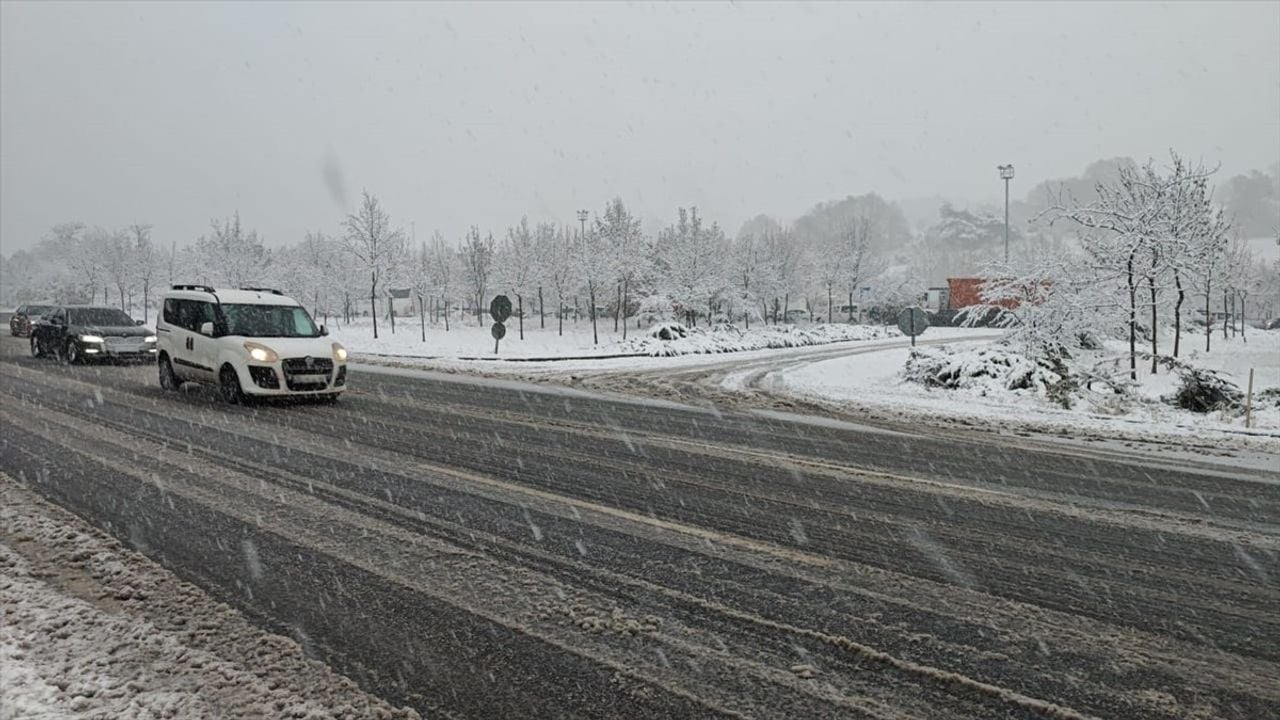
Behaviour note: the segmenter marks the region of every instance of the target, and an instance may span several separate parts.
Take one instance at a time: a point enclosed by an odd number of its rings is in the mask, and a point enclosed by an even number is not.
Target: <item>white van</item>
[[[347,387],[347,350],[327,337],[326,328],[317,326],[301,304],[277,290],[265,288],[220,289],[198,285],[175,285],[164,295],[162,311],[156,326],[160,386],[167,390],[177,389],[184,381],[217,385],[226,401],[234,404],[252,396],[311,396],[334,401]]]

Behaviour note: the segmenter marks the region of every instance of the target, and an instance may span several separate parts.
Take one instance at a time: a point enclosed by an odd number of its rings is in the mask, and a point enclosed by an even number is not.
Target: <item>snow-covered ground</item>
[[[0,720],[84,718],[143,719],[286,718],[417,718],[413,711],[392,708],[316,661],[309,660],[295,641],[254,629],[239,614],[58,507],[44,501],[13,479],[0,473]]]
[[[536,328],[536,318],[526,328],[524,341],[519,340],[516,331],[510,331],[495,357],[488,326],[482,328],[477,325],[427,328],[427,341],[423,342],[420,328],[414,326],[412,334],[401,324],[393,336],[380,323],[380,337],[375,340],[367,320],[331,330],[331,336],[350,349],[355,366],[372,370],[381,367],[545,379],[571,378],[584,373],[644,372],[777,358],[801,357],[831,347],[897,344],[905,341],[895,327],[830,324],[769,326],[753,325],[750,330],[724,327],[716,329],[690,328],[686,337],[666,341],[650,335],[651,328],[628,331],[628,339],[612,332],[612,323],[601,323],[600,343],[594,344],[589,323],[566,324],[563,337],[549,318],[546,330]],[[929,331],[971,333],[950,328]]]
[[[910,349],[896,348],[794,365],[769,374],[761,384],[773,391],[832,403],[900,411],[905,416],[926,416],[938,419],[1020,424],[1055,429],[1085,429],[1104,433],[1117,430],[1145,435],[1202,436],[1211,435],[1252,436],[1257,442],[1280,449],[1280,409],[1273,404],[1255,407],[1253,429],[1245,429],[1243,417],[1219,412],[1199,414],[1181,410],[1159,401],[1174,390],[1178,378],[1162,369],[1154,376],[1144,367],[1136,401],[1124,404],[1107,402],[1101,394],[1096,402],[1080,402],[1071,410],[1060,408],[1033,391],[1007,390],[990,384],[964,389],[930,389],[901,377]],[[1247,385],[1249,368],[1254,368],[1254,396],[1268,388],[1280,388],[1280,332],[1251,331],[1247,342],[1238,337],[1226,341],[1216,336],[1211,354],[1193,351],[1183,356],[1194,365],[1221,370],[1243,390]],[[952,347],[975,348],[990,346],[992,341],[957,343]]]
[[[749,329],[727,326],[686,328],[683,336],[664,339],[652,336],[650,327],[628,329],[626,339],[621,331],[613,332],[612,319],[599,323],[599,341],[595,343],[590,322],[566,323],[563,334],[550,318],[545,329],[539,327],[537,317],[526,321],[523,340],[517,326],[508,321],[507,332],[496,354],[489,321],[482,327],[473,321],[465,325],[453,324],[448,331],[439,326],[427,326],[425,342],[421,326],[401,321],[393,335],[386,323],[379,323],[379,338],[373,339],[371,322],[365,319],[340,327],[331,328],[332,337],[357,355],[407,357],[461,360],[536,360],[581,359],[623,356],[677,356],[695,354],[714,354],[774,348],[800,347],[858,340],[872,340],[899,336],[897,329],[880,326],[834,324],[790,325],[755,325]]]

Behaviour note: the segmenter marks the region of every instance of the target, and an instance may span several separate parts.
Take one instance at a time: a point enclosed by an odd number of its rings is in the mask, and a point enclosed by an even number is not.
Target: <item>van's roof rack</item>
[[[215,289],[213,287],[205,285],[183,284],[174,284],[170,288],[174,290],[197,291],[211,293],[215,293]]]
[[[239,289],[244,291],[263,292],[281,296],[284,294],[279,289],[260,287],[242,287]]]

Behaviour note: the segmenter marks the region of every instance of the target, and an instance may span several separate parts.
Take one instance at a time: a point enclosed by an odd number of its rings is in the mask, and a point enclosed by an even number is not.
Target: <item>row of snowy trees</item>
[[[668,226],[647,231],[618,198],[579,224],[530,223],[525,217],[497,237],[474,225],[456,242],[437,232],[419,242],[397,225],[375,195],[365,192],[356,211],[292,244],[271,248],[236,215],[212,222],[209,231],[189,244],[155,244],[145,224],[110,231],[76,224],[57,225],[34,250],[17,252],[5,262],[3,287],[10,299],[112,302],[148,315],[155,286],[187,281],[220,286],[273,286],[303,300],[323,322],[368,314],[376,337],[380,322],[396,323],[391,296],[408,294],[424,332],[428,322],[446,327],[466,311],[483,325],[488,301],[497,293],[511,296],[522,338],[524,319],[536,317],[539,326],[585,315],[594,325],[611,315],[615,331],[628,332],[628,318],[639,324],[676,317],[684,322],[782,322],[800,311],[812,319],[855,321],[855,306],[871,306],[875,317],[888,318],[948,275],[965,274],[1000,254],[1003,223],[994,217],[943,206],[938,223],[921,234],[912,235],[899,207],[871,194],[819,204],[787,227],[765,215],[749,220],[733,238],[693,208],[680,208]],[[1188,169],[1177,159],[1169,170],[1125,164],[1114,181],[1100,182],[1083,202],[1064,192],[1037,223],[1014,228],[1015,266],[991,269],[990,299],[1033,292],[1052,295],[1009,317],[1045,349],[1069,329],[1063,348],[1075,342],[1070,336],[1126,334],[1151,340],[1154,355],[1162,328],[1172,324],[1174,352],[1179,352],[1188,302],[1217,296],[1243,300],[1258,284],[1249,274],[1257,264],[1231,248],[1229,228],[1213,201],[1204,169]],[[1079,242],[1065,243],[1048,222],[1079,228]]]
[[[1136,380],[1140,343],[1149,344],[1152,374],[1157,371],[1163,333],[1172,334],[1171,356],[1182,354],[1184,330],[1198,323],[1203,326],[1206,352],[1210,350],[1216,302],[1223,301],[1223,315],[1244,332],[1249,294],[1274,293],[1279,266],[1268,268],[1254,257],[1214,200],[1210,179],[1214,171],[1187,164],[1175,154],[1164,168],[1154,162],[1120,169],[1114,181],[1097,183],[1091,199],[1083,202],[1068,193],[1060,193],[1044,215],[1052,223],[1067,223],[1077,231],[1078,246],[1009,266],[991,265],[987,271],[982,312],[969,312],[973,321],[995,309],[1030,355],[1059,358],[1081,348],[1094,348],[1105,338],[1126,339],[1130,380]],[[1192,312],[1193,303],[1202,313]]]
[[[702,321],[784,321],[794,306],[814,317],[836,318],[836,301],[852,306],[854,292],[886,265],[878,259],[905,236],[905,224],[892,206],[873,195],[820,205],[788,229],[764,215],[750,222],[731,240],[716,223],[705,221],[696,208],[679,208],[671,225],[648,234],[620,198],[608,202],[601,212],[575,226],[519,220],[498,239],[474,226],[455,244],[438,233],[414,243],[373,194],[365,193],[357,210],[336,224],[335,232],[313,231],[297,243],[272,249],[236,215],[212,222],[209,231],[189,244],[155,245],[148,225],[135,225],[112,231],[72,223],[56,226],[34,250],[17,252],[6,261],[4,285],[12,299],[111,303],[149,318],[157,284],[194,283],[233,287],[277,286],[305,302],[323,320],[370,314],[376,337],[380,319],[395,322],[388,293],[408,291],[425,328],[428,320],[449,327],[451,314],[465,308],[483,325],[488,300],[500,292],[512,296],[520,328],[532,312],[544,328],[549,314],[563,328],[565,317],[587,316],[595,325],[610,314],[625,338],[629,317],[640,323],[675,317],[692,324]],[[885,283],[885,298],[906,303]]]

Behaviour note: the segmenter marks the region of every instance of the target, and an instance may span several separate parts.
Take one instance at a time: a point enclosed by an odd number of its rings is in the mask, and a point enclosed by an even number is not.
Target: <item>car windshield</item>
[[[123,311],[109,308],[75,308],[69,310],[69,323],[73,325],[96,326],[131,326],[135,324],[132,318]]]
[[[27,306],[25,313],[28,316],[43,316],[48,314],[53,311],[53,306]]]
[[[222,304],[221,308],[227,324],[227,334],[251,337],[318,337],[320,332],[304,308],[297,306],[242,304]]]

